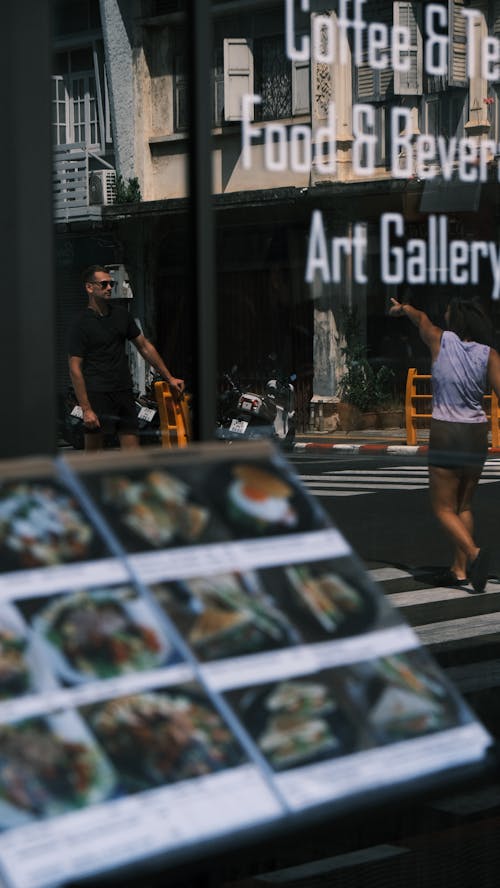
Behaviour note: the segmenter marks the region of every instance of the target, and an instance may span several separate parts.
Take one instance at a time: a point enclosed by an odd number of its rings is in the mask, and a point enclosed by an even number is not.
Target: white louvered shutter
[[[304,62],[292,61],[292,115],[309,114],[311,105],[310,98],[311,91],[310,82],[311,74],[309,61]]]
[[[356,68],[356,87],[357,101],[361,103],[375,101],[381,101],[387,98],[393,82],[393,73],[390,58],[387,67],[382,69],[373,69],[368,62],[368,53],[366,47],[363,52],[362,64]],[[393,20],[392,3],[385,0],[372,0],[364,9],[365,20],[368,24],[375,22],[386,25],[389,30],[392,25]]]
[[[422,21],[422,7],[420,2],[394,2],[394,26],[405,26],[410,32],[410,49],[408,55],[410,62],[408,71],[394,71],[394,92],[398,95],[421,95],[423,91],[423,53],[421,25]]]
[[[251,41],[244,38],[225,38],[224,43],[224,117],[226,121],[238,121],[242,119],[242,98],[244,94],[252,94],[254,90],[254,74],[253,55]]]
[[[467,86],[466,53],[466,20],[462,13],[464,6],[464,0],[449,0],[449,35],[450,39],[449,46],[449,63],[448,80],[450,86]]]

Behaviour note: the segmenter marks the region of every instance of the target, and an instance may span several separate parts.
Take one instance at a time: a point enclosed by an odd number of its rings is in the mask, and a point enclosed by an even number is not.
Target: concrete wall
[[[136,0],[100,0],[101,21],[105,48],[105,61],[107,69],[110,94],[111,116],[116,160],[118,172],[126,179],[137,176],[136,159],[136,136],[137,114],[136,94],[134,87],[134,52],[132,30],[132,22],[137,11]]]

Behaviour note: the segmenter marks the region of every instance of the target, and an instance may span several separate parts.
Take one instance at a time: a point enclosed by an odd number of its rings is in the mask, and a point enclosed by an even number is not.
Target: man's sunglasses
[[[102,290],[106,289],[109,285],[112,289],[115,286],[116,282],[112,280],[106,279],[108,280],[94,281],[90,281],[91,284],[96,286],[100,286]]]

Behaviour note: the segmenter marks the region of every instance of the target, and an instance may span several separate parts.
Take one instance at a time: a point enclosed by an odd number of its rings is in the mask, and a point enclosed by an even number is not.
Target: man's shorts
[[[428,465],[452,469],[469,468],[481,470],[486,458],[488,450],[488,422],[469,423],[446,421],[431,419],[428,458]]]
[[[85,430],[85,434],[94,434],[101,433],[105,435],[111,435],[116,433],[125,434],[138,434],[138,420],[136,407],[132,390],[121,390],[116,392],[87,391],[89,401],[92,409],[97,415],[101,425],[100,429]]]

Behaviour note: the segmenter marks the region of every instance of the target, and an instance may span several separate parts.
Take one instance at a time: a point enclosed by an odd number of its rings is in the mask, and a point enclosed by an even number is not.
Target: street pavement
[[[402,428],[390,428],[388,429],[371,429],[346,431],[338,430],[329,432],[305,431],[296,434],[294,450],[304,449],[305,444],[308,448],[321,450],[336,445],[340,445],[346,448],[370,444],[380,447],[395,446],[407,446],[406,430]],[[418,446],[426,446],[428,439],[428,429],[419,430],[417,442]]]

